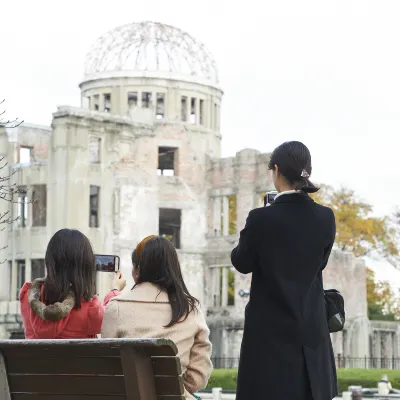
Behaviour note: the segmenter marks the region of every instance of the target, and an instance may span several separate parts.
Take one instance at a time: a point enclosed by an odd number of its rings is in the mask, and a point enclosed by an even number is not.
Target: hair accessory
[[[308,172],[304,169],[303,168],[301,175],[302,178],[309,178],[310,176]]]
[[[158,237],[155,235],[150,235],[146,237],[137,245],[136,250],[138,260],[142,259],[141,258],[142,252],[144,247],[148,240],[152,239],[153,238]]]

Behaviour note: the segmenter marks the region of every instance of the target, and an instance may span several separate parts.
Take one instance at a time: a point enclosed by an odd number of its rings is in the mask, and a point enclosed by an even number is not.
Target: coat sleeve
[[[329,259],[334,243],[336,235],[336,225],[335,218],[334,214],[332,210],[330,210],[331,214],[331,240],[329,244],[325,249],[322,263],[321,267],[321,271],[325,269],[328,263]]]
[[[238,272],[245,274],[250,273],[254,271],[257,259],[257,248],[259,241],[259,235],[258,233],[259,227],[257,218],[255,214],[256,210],[251,210],[247,218],[245,226],[240,233],[239,243],[236,248],[233,249],[231,255],[231,260],[232,264]]]
[[[194,343],[191,349],[189,363],[186,371],[183,376],[184,385],[188,392],[193,394],[206,387],[213,368],[211,360],[212,345],[209,339],[209,334],[210,332],[203,314],[200,309],[197,312],[198,329],[194,339]]]
[[[112,299],[117,296],[121,294],[121,292],[117,290],[112,290],[105,296],[103,304],[105,308],[111,300]]]
[[[118,328],[119,310],[118,301],[110,301],[106,308],[105,307],[103,322],[101,329],[101,338],[118,338]]]

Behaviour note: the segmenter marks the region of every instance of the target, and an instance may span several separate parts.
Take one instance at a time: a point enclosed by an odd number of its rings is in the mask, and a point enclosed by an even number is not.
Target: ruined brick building
[[[158,23],[144,22],[119,27],[98,39],[86,60],[84,77],[81,83],[81,107],[60,106],[53,116],[51,128],[24,123],[19,128],[0,131],[0,155],[5,157],[16,185],[27,190],[26,194],[21,193],[14,203],[0,202],[0,212],[10,211],[19,220],[0,232],[0,241],[7,244],[7,262],[1,266],[0,287],[0,338],[13,336],[21,330],[18,306],[18,291],[24,282],[44,275],[44,257],[47,244],[54,232],[65,227],[80,229],[89,237],[97,253],[120,255],[122,270],[129,276],[132,250],[138,241],[147,235],[157,233],[171,239],[178,250],[184,276],[190,291],[201,301],[208,314],[215,357],[237,357],[243,328],[243,313],[247,298],[239,295],[240,291],[249,289],[250,277],[235,273],[230,264],[230,252],[250,210],[261,205],[264,192],[273,188],[267,168],[269,156],[252,149],[244,149],[231,158],[221,158],[220,110],[223,93],[219,84],[216,63],[205,47],[188,34],[176,28]],[[335,353],[355,357],[383,354],[398,355],[399,348],[397,323],[371,324],[367,318],[365,265],[349,255],[334,252],[325,278],[327,286],[342,290],[346,298],[348,322],[345,332],[334,336]],[[102,296],[109,287],[112,273],[98,273],[98,290]]]

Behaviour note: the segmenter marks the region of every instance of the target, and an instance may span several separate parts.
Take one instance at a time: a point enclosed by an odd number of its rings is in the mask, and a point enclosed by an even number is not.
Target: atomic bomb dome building
[[[187,287],[201,302],[207,314],[216,359],[238,357],[243,328],[244,309],[251,277],[234,272],[230,262],[230,251],[236,244],[249,210],[262,205],[263,194],[273,187],[267,167],[269,156],[253,149],[244,149],[231,158],[221,158],[221,144],[220,117],[223,92],[220,86],[216,62],[206,47],[190,35],[174,27],[154,22],[140,22],[118,27],[98,39],[86,58],[83,78],[79,86],[81,90],[81,107],[60,106],[54,113],[51,126],[39,126],[26,123],[14,129],[0,131],[0,155],[5,157],[17,186],[27,190],[26,194],[20,193],[14,203],[0,202],[0,213],[9,212],[19,220],[0,232],[0,241],[7,244],[7,260],[0,270],[0,338],[21,336],[21,320],[19,315],[18,294],[23,283],[45,275],[44,258],[47,244],[51,236],[61,228],[77,228],[90,238],[96,253],[119,255],[124,275],[130,276],[132,250],[143,237],[152,234],[166,235],[177,247]],[[333,335],[335,353],[345,357],[399,356],[399,331],[396,323],[385,322],[372,324],[367,317],[365,265],[351,255],[334,251],[325,275],[325,286],[340,289],[345,296],[347,316],[346,331]],[[97,273],[97,286],[101,297],[110,287],[112,273]]]

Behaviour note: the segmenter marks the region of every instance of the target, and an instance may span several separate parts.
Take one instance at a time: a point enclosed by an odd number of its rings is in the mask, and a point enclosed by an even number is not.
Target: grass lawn
[[[365,388],[376,388],[378,382],[385,373],[391,382],[394,388],[400,388],[400,370],[367,369],[337,369],[339,392],[346,391],[349,385],[360,385]],[[207,388],[220,387],[225,390],[236,390],[237,369],[215,369],[212,374],[208,384]]]

